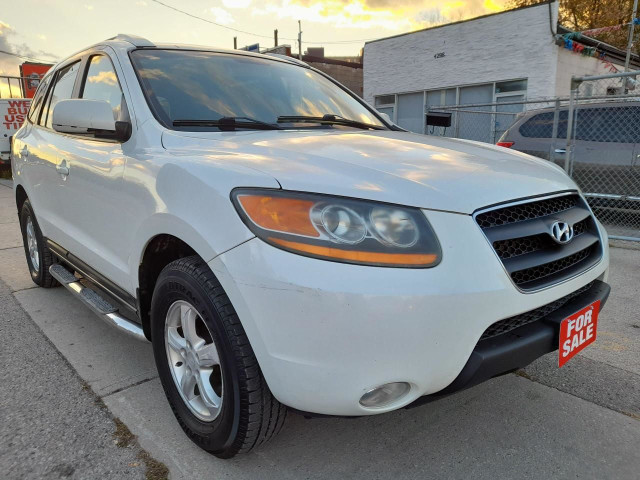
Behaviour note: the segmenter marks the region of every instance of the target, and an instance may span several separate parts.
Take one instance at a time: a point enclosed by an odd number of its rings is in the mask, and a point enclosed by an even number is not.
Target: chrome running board
[[[147,340],[141,326],[124,317],[118,313],[118,308],[112,304],[94,290],[83,285],[77,277],[70,271],[60,264],[55,264],[49,267],[50,274],[95,313],[107,323],[119,330],[139,340]]]

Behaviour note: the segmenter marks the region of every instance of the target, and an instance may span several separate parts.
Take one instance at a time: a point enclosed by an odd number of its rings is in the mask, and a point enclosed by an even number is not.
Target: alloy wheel
[[[26,231],[27,245],[29,257],[33,269],[37,272],[39,271],[40,262],[38,244],[36,235],[35,231],[35,227],[31,216],[28,216],[26,224]]]
[[[165,324],[165,349],[173,380],[185,404],[198,419],[207,422],[213,421],[220,413],[223,400],[223,384],[221,367],[218,351],[210,331],[206,324],[191,304],[182,300],[178,300],[171,305],[167,312]]]

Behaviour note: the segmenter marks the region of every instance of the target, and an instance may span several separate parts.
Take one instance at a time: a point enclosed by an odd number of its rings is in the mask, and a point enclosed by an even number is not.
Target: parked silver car
[[[575,139],[572,172],[573,177],[584,192],[602,194],[603,198],[590,197],[591,207],[621,210],[637,213],[640,207],[637,202],[630,202],[623,199],[606,198],[607,195],[614,195],[636,197],[640,195],[640,102],[630,102],[626,101],[583,104],[576,107],[575,126]],[[553,161],[564,168],[566,160],[568,106],[562,106],[558,112],[557,131],[554,138],[554,120],[556,113],[554,108],[528,111],[520,114],[499,140],[498,145],[510,148]]]

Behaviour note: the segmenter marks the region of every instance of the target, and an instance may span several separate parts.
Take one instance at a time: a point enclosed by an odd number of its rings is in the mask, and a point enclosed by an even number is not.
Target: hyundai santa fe
[[[248,451],[277,434],[289,409],[307,415],[364,416],[423,404],[524,366],[544,354],[555,351],[560,366],[596,339],[598,314],[608,296],[608,237],[572,180],[560,168],[544,160],[483,143],[406,133],[332,78],[292,58],[188,46],[158,45],[138,37],[121,35],[74,54],[51,69],[39,87],[24,125],[13,138],[12,155],[15,194],[28,267],[34,282],[45,288],[62,285],[112,326],[152,344],[160,380],[175,415],[190,440],[223,459]]]

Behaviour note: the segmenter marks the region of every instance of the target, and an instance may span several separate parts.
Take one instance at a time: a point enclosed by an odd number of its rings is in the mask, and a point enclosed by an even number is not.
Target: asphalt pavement
[[[45,455],[11,461],[23,449],[11,446],[13,454],[0,453],[0,471],[6,471],[10,464],[28,462],[32,471],[49,472],[80,446],[112,438],[109,428],[112,416],[118,418],[137,436],[142,448],[169,468],[171,478],[280,479],[321,478],[411,479],[416,478],[471,478],[478,479],[523,478],[638,479],[640,470],[640,314],[640,250],[612,249],[612,294],[599,320],[598,341],[558,370],[556,354],[547,355],[517,374],[506,375],[450,397],[418,408],[358,419],[327,418],[308,420],[291,413],[280,435],[269,444],[249,454],[224,462],[200,450],[187,439],[172,415],[156,375],[150,345],[125,337],[99,320],[64,289],[36,289],[28,275],[19,236],[11,190],[0,179],[0,277],[12,293],[0,297],[2,329],[25,325],[35,333],[5,341],[3,329],[3,363],[1,395],[4,421],[5,398],[13,399],[10,429],[0,423],[3,453],[11,430],[35,441],[48,420],[28,421],[33,405],[16,398],[35,398],[23,384],[31,383],[49,385],[38,398],[34,415],[84,401],[83,395],[95,402],[92,393],[65,382],[65,372],[87,384],[109,409],[84,410],[79,424],[58,410],[54,431],[65,431],[65,436],[47,434],[56,441],[77,439],[75,448],[66,443]],[[129,467],[129,459],[118,460],[128,449],[105,450],[86,462],[87,468],[107,456],[115,462],[108,464],[123,477],[130,473],[115,468],[131,468],[132,476],[143,470]],[[53,363],[46,352],[53,345],[65,367],[43,368]],[[20,371],[19,366],[30,359],[35,366],[43,356],[43,367]],[[95,415],[94,430],[84,425]],[[4,360],[5,351],[14,359]]]
[[[5,479],[108,478],[145,478],[146,465],[141,456],[141,449],[130,438],[130,433],[118,426],[109,411],[32,321],[13,296],[5,283],[0,280],[0,407],[0,470]]]

